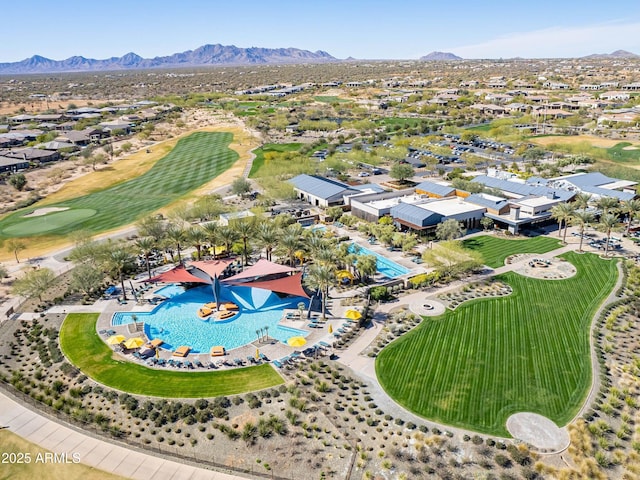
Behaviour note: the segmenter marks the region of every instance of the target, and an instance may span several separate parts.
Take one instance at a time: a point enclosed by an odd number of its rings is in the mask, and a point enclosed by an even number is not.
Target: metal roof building
[[[324,177],[313,175],[302,174],[288,180],[294,187],[298,198],[305,200],[315,206],[326,207],[343,204],[344,200],[342,196],[346,195],[360,193],[359,191],[346,184],[330,179]]]

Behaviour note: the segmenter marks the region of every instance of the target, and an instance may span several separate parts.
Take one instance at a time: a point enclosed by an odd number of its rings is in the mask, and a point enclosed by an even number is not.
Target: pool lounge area
[[[115,312],[111,319],[111,326],[116,327],[134,323],[143,324],[144,333],[149,340],[160,339],[164,342],[161,348],[171,350],[183,345],[188,345],[193,353],[207,353],[213,345],[222,345],[227,350],[235,349],[259,340],[267,336],[284,344],[292,336],[307,336],[310,332],[288,326],[279,325],[285,309],[296,309],[299,303],[308,304],[308,299],[292,296],[283,298],[268,290],[248,287],[222,287],[222,297],[239,305],[238,314],[225,321],[212,321],[200,318],[196,313],[203,304],[212,301],[212,291],[210,286],[197,287],[187,290],[178,285],[168,285],[153,293],[167,298],[150,312]]]

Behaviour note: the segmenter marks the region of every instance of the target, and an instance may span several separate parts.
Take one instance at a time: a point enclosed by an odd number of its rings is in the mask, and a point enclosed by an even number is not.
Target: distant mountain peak
[[[226,46],[219,44],[208,44],[199,47],[194,50],[189,50],[171,55],[146,59],[132,52],[127,53],[121,57],[113,57],[101,60],[92,59],[79,56],[73,56],[64,60],[52,60],[39,55],[35,55],[19,62],[0,63],[0,74],[54,73],[59,72],[124,70],[137,69],[191,67],[221,65],[287,64],[331,62],[338,60],[326,52],[319,50],[315,52],[293,48],[280,48],[276,49],[255,47],[247,48],[241,48],[234,45]]]
[[[462,60],[462,58],[452,53],[448,52],[442,52],[434,51],[422,57],[418,60],[425,61],[445,61],[458,60]]]
[[[594,54],[588,55],[582,58],[595,59],[618,58],[636,58],[640,57],[640,56],[631,52],[624,50],[617,50],[611,53],[599,54]]]

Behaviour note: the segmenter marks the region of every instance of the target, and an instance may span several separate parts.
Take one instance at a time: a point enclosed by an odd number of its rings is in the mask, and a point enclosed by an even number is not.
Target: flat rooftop
[[[467,213],[480,212],[486,211],[484,207],[467,203],[458,198],[450,198],[452,199],[436,200],[431,202],[419,204],[418,207],[428,210],[446,217],[448,216]]]
[[[427,200],[424,196],[418,195],[409,195],[407,196],[397,197],[386,199],[372,201],[365,204],[379,210],[386,209],[390,208],[399,204],[399,203],[416,204],[423,202]]]

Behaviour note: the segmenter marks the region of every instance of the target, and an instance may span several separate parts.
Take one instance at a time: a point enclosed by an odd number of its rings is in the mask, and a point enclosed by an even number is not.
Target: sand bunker
[[[69,207],[47,207],[43,208],[39,208],[28,214],[23,216],[24,218],[35,217],[43,216],[49,213],[56,212],[65,211],[69,209]]]
[[[624,150],[638,150],[638,147],[634,146],[627,146],[622,149]]]

